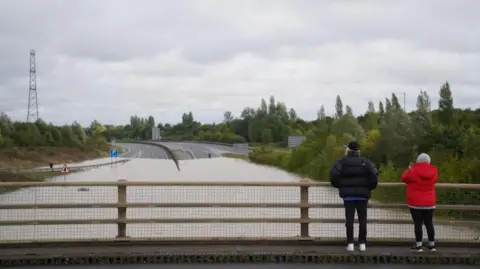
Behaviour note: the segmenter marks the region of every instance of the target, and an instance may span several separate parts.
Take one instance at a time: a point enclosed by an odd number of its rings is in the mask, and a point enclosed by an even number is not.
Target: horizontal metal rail
[[[11,209],[67,209],[90,208],[117,208],[121,207],[132,208],[344,208],[344,204],[322,203],[77,203],[69,203],[63,204],[55,203],[53,204],[0,204],[0,210]],[[441,210],[454,210],[468,212],[473,212],[480,211],[480,205],[436,205],[436,209]],[[387,209],[406,209],[409,207],[405,204],[369,204],[368,208]]]
[[[346,219],[340,218],[335,219],[313,218],[194,218],[148,218],[144,219],[124,218],[119,218],[117,219],[79,219],[57,220],[22,220],[0,221],[0,226],[34,225],[84,224],[160,224],[183,223],[300,223],[321,223],[344,224]],[[442,220],[438,220],[434,223],[441,225],[462,226],[480,226],[478,221],[443,220]],[[369,219],[367,223],[386,224],[411,224],[412,220],[395,220]]]
[[[70,186],[74,187],[85,186],[95,186],[99,187],[103,186],[107,187],[130,186],[132,187],[137,186],[158,186],[205,187],[329,187],[332,185],[328,182],[249,182],[204,182],[200,181],[190,182],[183,182],[179,181],[175,182],[149,181],[134,181],[120,180],[118,181],[87,181],[65,182],[0,182],[0,188],[5,187],[66,187]],[[437,188],[460,189],[465,189],[480,190],[480,184],[448,183],[439,183],[435,185]],[[388,188],[405,186],[405,183],[379,183],[378,186],[382,188]]]

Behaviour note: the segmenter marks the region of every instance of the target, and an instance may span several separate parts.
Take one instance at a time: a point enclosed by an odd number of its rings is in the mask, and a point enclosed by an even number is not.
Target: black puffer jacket
[[[377,187],[378,181],[378,172],[373,163],[366,158],[360,156],[359,152],[350,151],[348,155],[337,161],[330,171],[330,178],[332,186],[339,189],[339,194],[341,198],[350,197],[357,197],[370,198],[371,191]]]

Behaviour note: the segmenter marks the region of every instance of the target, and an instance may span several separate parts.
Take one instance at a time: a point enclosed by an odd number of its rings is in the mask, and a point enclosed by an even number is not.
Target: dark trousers
[[[433,222],[434,209],[418,209],[410,208],[411,215],[414,222],[414,230],[416,242],[422,242],[423,238],[423,225],[425,225],[429,241],[434,243],[435,239],[435,231],[434,227]]]
[[[345,224],[346,228],[347,244],[354,243],[354,227],[355,211],[358,215],[359,225],[359,232],[358,239],[359,243],[366,243],[367,239],[367,212],[368,200],[361,200],[357,201],[344,201],[345,213],[346,222]]]

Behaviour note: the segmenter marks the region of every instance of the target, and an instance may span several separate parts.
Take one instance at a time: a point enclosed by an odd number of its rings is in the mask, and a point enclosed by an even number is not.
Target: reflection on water
[[[284,182],[299,181],[297,177],[277,169],[255,165],[244,161],[224,158],[179,161],[182,168],[179,172],[171,161],[154,159],[135,159],[127,163],[103,167],[86,172],[76,173],[51,179],[53,181],[114,181],[120,179],[135,181],[241,181]],[[167,203],[208,202],[228,203],[232,202],[255,203],[271,202],[296,203],[300,200],[299,188],[291,187],[128,187],[127,194],[128,202],[149,203]],[[257,223],[204,223],[200,224],[127,224],[127,236],[148,238],[159,237],[284,237],[299,236],[300,230],[299,224]],[[78,187],[45,187],[23,189],[0,196],[0,204],[91,203],[117,203],[117,187],[88,187],[89,191],[78,191]],[[299,209],[281,208],[134,208],[127,211],[128,218],[142,219],[151,218],[258,218],[300,218]],[[46,225],[24,226],[4,226],[0,231],[0,240],[10,240],[100,238],[114,238],[117,232],[115,224],[97,225]],[[117,217],[117,209],[30,209],[26,210],[0,210],[0,220],[48,220],[71,219],[112,219]],[[369,236],[380,238],[413,238],[413,225],[391,225],[369,224]],[[310,225],[310,234],[316,237],[344,237],[344,224],[335,224],[319,223]],[[472,239],[479,236],[479,232],[466,228],[437,226],[437,239],[457,238]],[[335,190],[328,188],[310,188],[310,202],[321,203],[339,203],[340,199]],[[379,209],[369,209],[369,219],[410,219],[409,213]],[[310,217],[315,218],[343,219],[344,214],[342,209],[310,209]]]

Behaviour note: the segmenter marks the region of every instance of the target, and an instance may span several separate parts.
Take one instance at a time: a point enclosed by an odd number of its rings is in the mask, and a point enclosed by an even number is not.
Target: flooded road
[[[125,152],[121,154],[122,159],[123,158],[140,158],[161,159],[169,159],[168,154],[164,149],[160,147],[156,147],[142,144],[124,143],[116,143],[116,145],[121,147],[124,148]]]
[[[186,155],[188,158],[179,158],[182,159],[192,159],[207,158],[210,153],[212,158],[221,157],[222,154],[227,153],[245,154],[247,153],[231,147],[221,145],[207,144],[183,142],[161,142],[161,144],[173,149],[181,150],[186,154],[182,154],[182,156]]]
[[[142,158],[136,158],[126,163],[103,167],[90,171],[71,174],[64,179],[71,182],[86,181],[114,181],[120,179],[126,179],[130,181],[210,181],[227,182],[238,181],[289,182],[300,181],[298,177],[274,168],[255,165],[242,160],[223,158],[180,160],[180,172],[171,160]],[[217,202],[221,203],[236,202],[273,202],[294,203],[299,202],[299,188],[288,187],[129,187],[127,191],[128,202],[184,203],[189,202]],[[299,236],[300,228],[298,224],[214,223],[200,224],[127,224],[127,235],[132,237],[155,238],[192,237],[198,238],[225,237],[286,237]],[[79,192],[77,187],[48,187],[23,189],[0,196],[0,204],[53,203],[117,203],[117,191],[115,187],[90,187],[88,191]],[[139,208],[127,210],[128,218],[239,218],[243,217],[260,218],[300,218],[300,209],[277,208]],[[117,232],[115,224],[109,225],[91,224],[93,225],[55,225],[3,226],[0,231],[0,240],[91,239],[114,238]],[[31,209],[27,210],[0,210],[0,220],[31,220],[80,219],[112,219],[117,217],[117,209]],[[370,224],[368,233],[370,238],[413,238],[413,225],[392,225]],[[319,223],[310,225],[311,236],[325,238],[344,238],[344,224]],[[480,236],[479,232],[468,228],[459,227],[437,226],[437,236],[439,240],[450,238],[472,239]],[[310,188],[310,201],[318,203],[341,203],[336,191],[330,188]],[[369,209],[369,219],[410,219],[410,215],[404,212],[376,209]],[[314,218],[344,218],[343,209],[324,209],[310,209],[310,216]],[[63,176],[51,180],[64,180]]]

